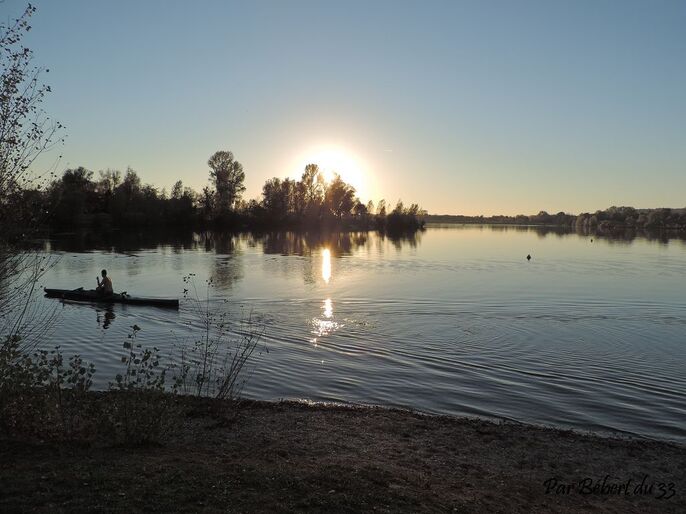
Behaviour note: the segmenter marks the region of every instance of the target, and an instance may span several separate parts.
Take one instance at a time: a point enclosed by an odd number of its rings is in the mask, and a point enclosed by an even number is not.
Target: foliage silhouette
[[[300,180],[275,178],[267,180],[263,186],[261,200],[243,201],[241,195],[245,189],[243,168],[230,151],[215,152],[208,162],[211,168],[209,176],[212,186],[205,187],[200,194],[187,187],[179,180],[174,184],[170,196],[151,185],[143,183],[135,170],[128,168],[123,176],[118,170],[99,171],[99,179],[95,180],[93,172],[82,167],[65,170],[61,177],[54,179],[45,192],[32,191],[50,215],[50,226],[54,229],[92,228],[103,229],[122,227],[156,227],[168,225],[176,227],[248,229],[316,229],[377,230],[395,232],[413,231],[421,228],[420,210],[416,203],[405,209],[401,201],[387,217],[384,199],[380,201],[375,214],[373,201],[364,205],[355,195],[355,189],[336,174],[330,182],[325,181],[316,164],[307,164]]]

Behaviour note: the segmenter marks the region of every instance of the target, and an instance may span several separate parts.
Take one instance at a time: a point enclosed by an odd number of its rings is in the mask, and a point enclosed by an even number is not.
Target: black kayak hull
[[[154,298],[134,297],[117,293],[107,296],[102,296],[93,290],[76,289],[72,290],[54,289],[44,288],[45,296],[51,298],[58,298],[67,300],[111,304],[117,303],[133,305],[142,305],[173,308],[179,308],[179,303],[178,299],[168,299]]]

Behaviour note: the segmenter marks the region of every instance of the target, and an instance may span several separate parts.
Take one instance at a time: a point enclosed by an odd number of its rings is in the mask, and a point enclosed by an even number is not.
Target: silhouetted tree
[[[200,197],[200,203],[204,220],[206,221],[210,219],[212,213],[215,209],[215,193],[207,186],[203,188],[202,193]]]
[[[53,223],[60,225],[67,225],[71,224],[80,225],[88,224],[90,220],[89,215],[102,210],[101,199],[96,190],[96,185],[92,180],[93,172],[81,167],[65,170],[60,180],[54,181],[48,189],[48,210],[51,214]]]
[[[141,181],[137,173],[130,167],[128,167],[124,178],[121,184],[116,189],[116,193],[122,196],[125,200],[127,204],[131,204],[134,200],[141,192]]]
[[[181,180],[178,180],[174,185],[172,189],[171,196],[171,198],[176,200],[180,200],[183,195],[183,184]]]
[[[28,176],[28,170],[39,155],[56,144],[63,141],[61,124],[50,119],[41,108],[42,101],[51,88],[41,82],[41,74],[50,70],[33,65],[33,52],[23,44],[22,40],[31,28],[29,19],[37,9],[29,4],[21,16],[5,25],[0,25],[0,244],[10,242],[28,231],[39,220],[33,219],[20,219],[19,215],[26,212],[18,203],[22,198],[22,189],[30,185],[41,190],[44,185],[34,177]],[[40,208],[31,218],[41,213]]]
[[[377,215],[381,217],[385,217],[386,215],[386,203],[384,199],[381,199],[378,204],[377,213]]]
[[[368,212],[367,206],[358,200],[353,208],[353,211],[356,216],[361,217],[367,216]]]
[[[323,200],[324,192],[324,180],[317,164],[308,164],[306,166],[301,179],[304,200],[306,207],[310,211],[313,207],[319,209]]]
[[[349,213],[355,204],[355,191],[353,187],[345,183],[337,173],[326,189],[324,204],[328,210],[339,218]]]
[[[405,208],[403,203],[400,199],[391,213],[386,217],[385,224],[385,229],[392,234],[397,234],[404,233],[409,231],[412,232],[420,228],[424,224],[418,220],[417,216],[420,210],[418,204],[411,204],[410,208]]]
[[[18,245],[48,219],[43,207],[45,180],[44,176],[28,173],[37,158],[44,152],[63,140],[61,124],[50,119],[41,108],[42,102],[51,87],[42,83],[41,74],[49,71],[34,64],[33,53],[22,41],[31,28],[28,21],[37,9],[29,4],[20,17],[11,21],[4,11],[0,24],[0,354],[11,357],[12,345],[21,340],[28,342],[35,331],[49,325],[48,320],[40,317],[40,311],[30,307],[37,282],[46,270],[44,257]]]
[[[105,171],[99,171],[100,178],[96,185],[96,190],[100,195],[112,194],[115,189],[121,182],[121,172],[117,170],[111,170],[109,169]]]
[[[263,199],[262,203],[266,211],[273,215],[286,214],[287,210],[287,202],[284,201],[282,194],[281,179],[275,177],[266,181],[263,187],[262,195]]]
[[[242,165],[234,159],[233,153],[229,151],[217,151],[212,155],[208,161],[208,165],[211,169],[210,176],[214,182],[217,198],[216,208],[220,213],[228,211],[233,208],[235,201],[239,199],[241,195],[245,190],[244,182],[245,176]]]

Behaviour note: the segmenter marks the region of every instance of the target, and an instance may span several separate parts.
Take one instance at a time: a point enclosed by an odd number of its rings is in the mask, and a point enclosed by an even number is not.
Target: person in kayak
[[[107,276],[107,272],[104,268],[101,272],[102,278],[103,276],[102,283],[98,277],[96,277],[97,285],[96,291],[99,295],[104,296],[109,296],[113,294],[113,288],[111,279]]]

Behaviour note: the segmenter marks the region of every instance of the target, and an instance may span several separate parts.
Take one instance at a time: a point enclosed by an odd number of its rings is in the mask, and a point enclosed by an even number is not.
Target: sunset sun
[[[367,172],[364,165],[358,157],[352,152],[342,147],[330,145],[332,146],[319,146],[305,151],[298,160],[296,173],[301,173],[307,164],[313,163],[318,165],[323,177],[327,182],[331,182],[336,174],[340,175],[341,179],[354,187],[360,197],[367,197]]]

